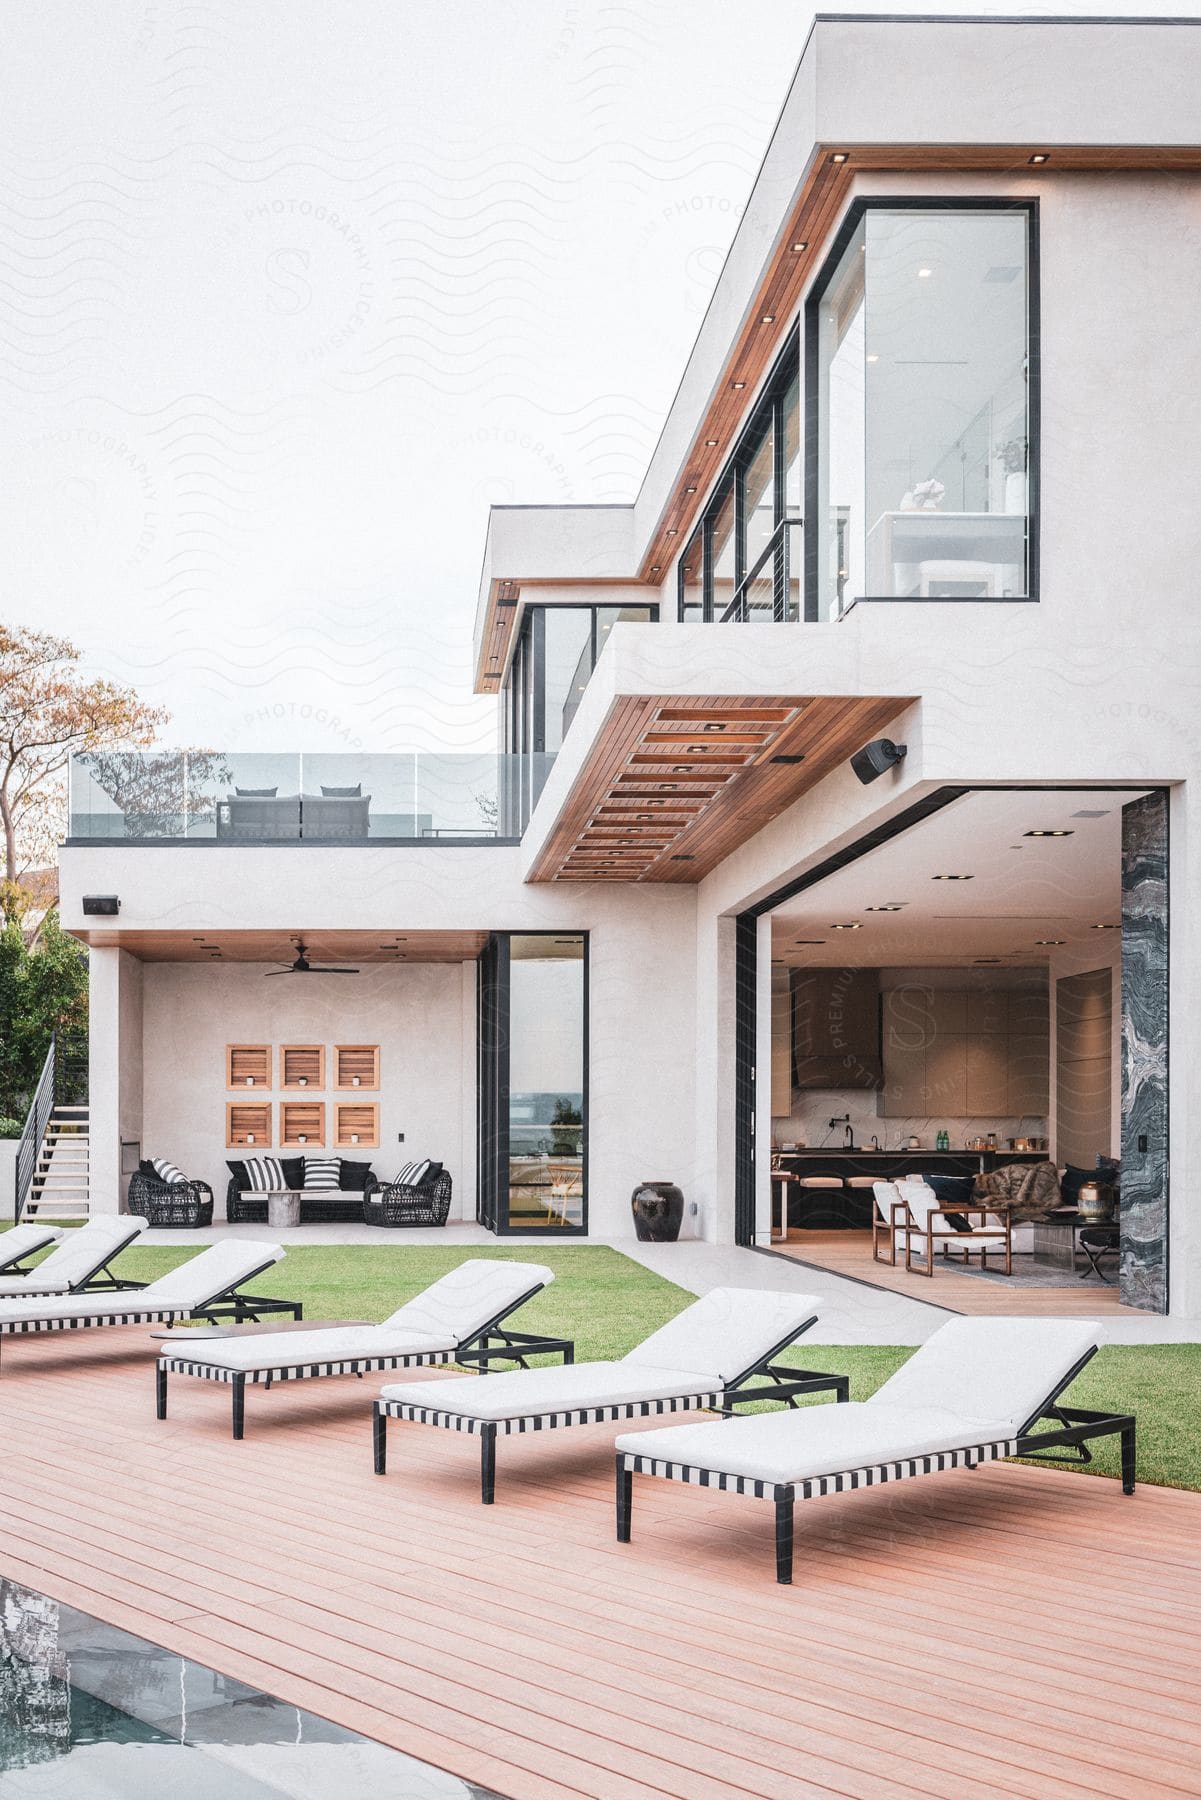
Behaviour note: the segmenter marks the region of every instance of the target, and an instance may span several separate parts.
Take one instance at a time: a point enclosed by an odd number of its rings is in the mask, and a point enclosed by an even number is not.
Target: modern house
[[[686,1229],[722,1241],[770,1242],[773,1148],[796,1179],[791,1220],[803,1234],[816,1196],[857,1192],[830,1153],[854,1144],[862,1192],[872,1150],[991,1154],[1120,1159],[1122,1299],[1149,1310],[1201,1314],[1201,1217],[1188,1182],[1201,1052],[1195,997],[1201,942],[1201,653],[1194,590],[1201,554],[1198,289],[1201,285],[1201,31],[1194,22],[833,18],[816,21],[639,494],[630,505],[495,507],[489,522],[476,630],[476,690],[497,697],[496,757],[130,755],[76,767],[61,873],[63,923],[92,947],[91,1207],[117,1209],[139,1156],[164,1156],[223,1192],[226,1159],[254,1146],[367,1154],[386,1176],[410,1154],[440,1158],[455,1175],[454,1214],[497,1231],[628,1236],[634,1184],[671,1178],[685,1190]],[[298,940],[311,963],[361,971],[266,978],[296,962]]]

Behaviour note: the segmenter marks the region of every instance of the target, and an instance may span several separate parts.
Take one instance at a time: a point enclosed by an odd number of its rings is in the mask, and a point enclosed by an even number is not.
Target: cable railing
[[[41,1073],[25,1121],[18,1147],[15,1168],[15,1196],[14,1219],[19,1223],[31,1189],[39,1155],[56,1097],[56,1067],[57,1035],[52,1035]]]
[[[776,622],[795,622],[801,618],[802,548],[803,521],[798,517],[783,521],[775,528],[759,556],[735,591],[729,603],[718,616],[719,622],[771,623]]]

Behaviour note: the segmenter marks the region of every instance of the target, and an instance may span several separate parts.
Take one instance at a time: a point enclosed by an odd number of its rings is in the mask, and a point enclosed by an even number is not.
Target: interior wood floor
[[[0,1386],[0,1565],[9,1577],[517,1800],[770,1797],[1027,1796],[1033,1800],[1197,1794],[1201,1751],[1201,1495],[1148,1487],[1126,1499],[1111,1479],[1000,1464],[817,1501],[798,1507],[796,1586],[775,1586],[770,1504],[672,1483],[636,1479],[633,1544],[614,1543],[612,1425],[502,1439],[495,1507],[479,1506],[477,1443],[456,1433],[392,1424],[388,1477],[372,1475],[369,1416],[374,1381],[304,1381],[247,1393],[247,1439],[230,1440],[228,1389],[174,1377],[167,1422],[154,1418],[153,1347],[143,1327],[4,1340]]]
[[[902,1255],[895,1266],[873,1260],[871,1231],[820,1231],[791,1229],[786,1241],[773,1241],[771,1248],[809,1264],[963,1314],[984,1316],[1039,1315],[1090,1317],[1144,1317],[1140,1310],[1121,1305],[1116,1286],[1106,1286],[1093,1277],[1072,1284],[1041,1287],[1024,1281],[1009,1287],[1000,1280],[986,1282],[958,1271],[954,1260],[939,1258],[933,1276],[906,1273]],[[1015,1259],[1016,1266],[1029,1265],[1029,1258]]]

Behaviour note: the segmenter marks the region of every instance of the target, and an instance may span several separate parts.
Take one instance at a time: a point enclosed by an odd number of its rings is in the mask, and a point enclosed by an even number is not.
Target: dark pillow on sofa
[[[1083,1169],[1067,1163],[1060,1185],[1062,1202],[1066,1205],[1077,1206],[1080,1188],[1084,1183],[1096,1181],[1100,1178],[1097,1169]]]
[[[284,1178],[285,1186],[292,1190],[302,1190],[305,1186],[305,1159],[303,1155],[279,1159]]]
[[[141,1159],[138,1165],[138,1171],[141,1175],[149,1177],[153,1179],[158,1179],[157,1174],[151,1161],[147,1159]]]
[[[923,1181],[931,1187],[940,1203],[944,1205],[958,1202],[965,1205],[971,1203],[975,1181],[975,1176],[954,1176],[934,1173],[923,1175]],[[971,1230],[971,1221],[963,1215],[951,1212],[944,1215],[953,1229],[963,1232]]]
[[[372,1173],[371,1162],[358,1162],[341,1159],[339,1186],[343,1192],[363,1192]]]
[[[239,798],[277,798],[278,787],[262,788],[243,788],[235,786],[235,796]]]
[[[227,1160],[226,1165],[239,1190],[247,1190],[250,1185],[245,1161]]]
[[[322,784],[321,793],[323,797],[336,798],[361,798],[361,783],[350,786],[329,786]]]
[[[422,1188],[431,1186],[443,1170],[444,1165],[438,1161],[431,1161],[417,1185]]]

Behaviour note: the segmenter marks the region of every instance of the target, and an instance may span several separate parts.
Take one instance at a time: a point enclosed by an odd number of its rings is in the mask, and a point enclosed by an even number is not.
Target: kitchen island
[[[1050,1160],[1046,1151],[970,1150],[870,1150],[829,1147],[772,1153],[773,1221],[786,1209],[788,1227],[804,1229],[871,1229],[873,1197],[869,1181],[894,1181],[908,1175],[932,1172],[955,1176],[976,1176],[1014,1163],[1031,1164]],[[798,1185],[801,1178],[810,1176],[838,1179],[840,1186],[809,1190]]]

